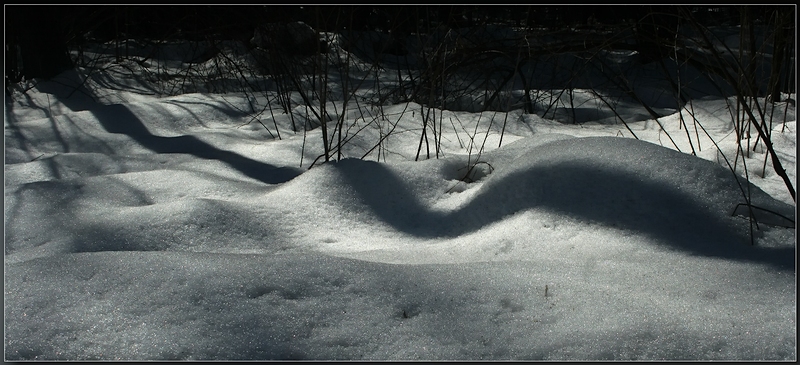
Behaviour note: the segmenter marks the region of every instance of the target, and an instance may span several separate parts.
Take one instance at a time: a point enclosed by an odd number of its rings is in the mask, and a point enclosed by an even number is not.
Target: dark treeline
[[[240,40],[247,44],[256,27],[264,24],[302,21],[318,31],[336,32],[370,30],[402,36],[425,33],[438,27],[467,28],[480,25],[495,24],[531,29],[565,29],[575,27],[628,27],[636,30],[637,50],[646,57],[657,59],[670,50],[659,40],[673,33],[682,16],[690,14],[705,25],[736,25],[743,21],[766,23],[773,19],[778,6],[701,6],[683,7],[683,13],[679,6],[610,5],[517,6],[453,5],[409,6],[251,6],[214,6],[208,5],[172,6],[61,6],[6,6],[6,86],[24,79],[49,78],[73,66],[68,53],[69,47],[89,42],[105,42],[124,39],[171,40],[178,39],[192,40],[227,39]],[[794,7],[784,6],[789,17],[793,19]]]
[[[482,24],[503,24],[524,27],[562,27],[595,23],[611,25],[641,21],[653,14],[677,14],[674,6],[597,6],[578,5],[552,6],[497,6],[475,5],[397,6],[214,6],[112,6],[6,6],[7,31],[13,36],[35,27],[68,35],[68,41],[80,41],[90,33],[97,39],[111,39],[119,37],[162,39],[178,37],[183,39],[202,38],[209,34],[233,37],[252,32],[253,27],[266,23],[301,21],[321,31],[339,31],[342,24],[349,24],[352,30],[398,30],[410,32],[442,25],[453,27],[467,27]],[[692,12],[710,24],[736,24],[740,18],[736,7],[698,7],[692,7]],[[765,19],[773,8],[769,6],[758,6],[753,13],[756,19]],[[26,21],[15,22],[21,15]]]

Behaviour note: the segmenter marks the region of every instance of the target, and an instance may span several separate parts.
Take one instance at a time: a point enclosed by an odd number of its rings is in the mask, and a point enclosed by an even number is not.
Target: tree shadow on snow
[[[247,176],[268,184],[279,184],[289,181],[300,174],[301,170],[285,167],[279,167],[251,159],[233,152],[219,149],[192,136],[187,135],[172,137],[157,136],[150,133],[142,122],[124,105],[118,104],[95,109],[91,111],[102,125],[109,133],[122,134],[129,136],[141,145],[157,153],[176,153],[193,155],[200,158],[218,160],[227,164]]]
[[[628,172],[603,169],[584,163],[572,162],[543,166],[535,166],[486,183],[468,204],[452,212],[433,211],[418,202],[401,179],[381,164],[367,161],[345,160],[334,165],[362,201],[380,218],[401,232],[424,238],[455,237],[470,233],[524,210],[541,208],[572,220],[622,229],[641,233],[668,247],[698,255],[736,260],[761,262],[785,270],[794,270],[794,248],[769,248],[749,246],[748,233],[736,228],[732,217],[703,205],[690,195],[673,186]],[[374,165],[365,169],[363,164]]]

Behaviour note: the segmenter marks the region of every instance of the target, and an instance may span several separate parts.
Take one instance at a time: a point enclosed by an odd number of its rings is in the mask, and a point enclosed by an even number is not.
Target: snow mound
[[[312,170],[270,194],[279,205],[296,207],[295,221],[336,232],[339,226],[346,226],[350,232],[369,232],[375,241],[347,244],[349,252],[404,247],[410,238],[431,245],[430,241],[440,239],[439,243],[472,235],[492,236],[501,223],[508,229],[529,230],[535,235],[546,234],[539,226],[558,225],[564,230],[580,234],[583,240],[593,240],[589,233],[598,227],[611,230],[621,237],[633,235],[659,247],[698,255],[760,262],[793,269],[790,252],[794,249],[790,242],[781,247],[750,247],[749,221],[730,214],[733,207],[745,201],[732,173],[715,163],[642,141],[612,137],[588,137],[550,140],[543,143],[532,138],[507,145],[512,154],[502,148],[482,156],[497,170],[465,190],[453,192],[453,160],[388,164],[348,159]],[[741,179],[739,183],[749,190],[753,204],[793,217],[793,207],[772,198],[758,188]],[[349,234],[343,233],[336,239],[323,239],[323,246],[345,246]],[[755,237],[771,228],[762,224]]]

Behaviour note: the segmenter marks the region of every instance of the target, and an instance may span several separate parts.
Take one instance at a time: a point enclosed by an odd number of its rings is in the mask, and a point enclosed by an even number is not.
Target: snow
[[[557,119],[571,115],[568,109],[544,116],[513,111],[476,113],[435,109],[442,121],[440,154],[416,158],[424,107],[412,102],[380,106],[328,103],[334,119],[343,112],[350,139],[339,161],[311,164],[322,152],[320,127],[294,133],[289,115],[261,113],[262,123],[254,122],[251,104],[267,105],[259,94],[194,92],[165,97],[111,71],[89,77],[78,69],[7,96],[4,119],[5,360],[241,360],[246,359],[511,360],[796,360],[796,229],[760,223],[750,246],[750,221],[733,212],[744,199],[736,175],[755,205],[794,219],[796,206],[769,162],[762,177],[763,145],[747,157],[749,183],[740,167],[734,175],[721,157],[734,155],[736,146],[727,99],[714,95],[691,100],[691,105],[656,121],[631,105],[616,105],[638,139],[587,91],[575,90],[581,124]],[[774,146],[796,188],[796,121],[794,105],[777,104],[775,114],[788,114],[772,126]],[[703,126],[681,124],[691,111]],[[81,83],[86,93],[71,91]]]

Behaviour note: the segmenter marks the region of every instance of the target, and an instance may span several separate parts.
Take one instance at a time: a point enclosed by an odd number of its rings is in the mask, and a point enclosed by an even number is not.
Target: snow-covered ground
[[[734,160],[736,143],[727,100],[717,95],[694,99],[681,113],[695,117],[686,130],[677,111],[656,121],[621,103],[615,112],[630,121],[626,129],[606,106],[591,104],[590,93],[576,89],[573,96],[582,106],[581,124],[567,123],[520,111],[475,113],[435,109],[440,126],[416,162],[425,108],[413,102],[380,105],[329,103],[329,112],[349,129],[342,160],[308,166],[323,153],[321,127],[294,133],[289,114],[251,113],[266,106],[265,94],[200,92],[166,96],[143,91],[145,87],[110,66],[86,80],[87,70],[71,71],[6,97],[4,126],[5,360],[288,359],[486,359],[609,360],[652,359],[797,360],[795,241],[795,203],[768,161],[762,178],[763,144],[746,159],[750,183],[741,177],[742,190],[721,156]],[[777,103],[771,138],[796,188],[796,120],[794,104]],[[742,188],[752,195],[752,203],[792,219],[756,211],[761,221],[750,246],[750,220],[730,213],[744,200]],[[439,158],[435,157],[434,136],[439,137]],[[305,107],[296,107],[296,117],[307,115]]]

